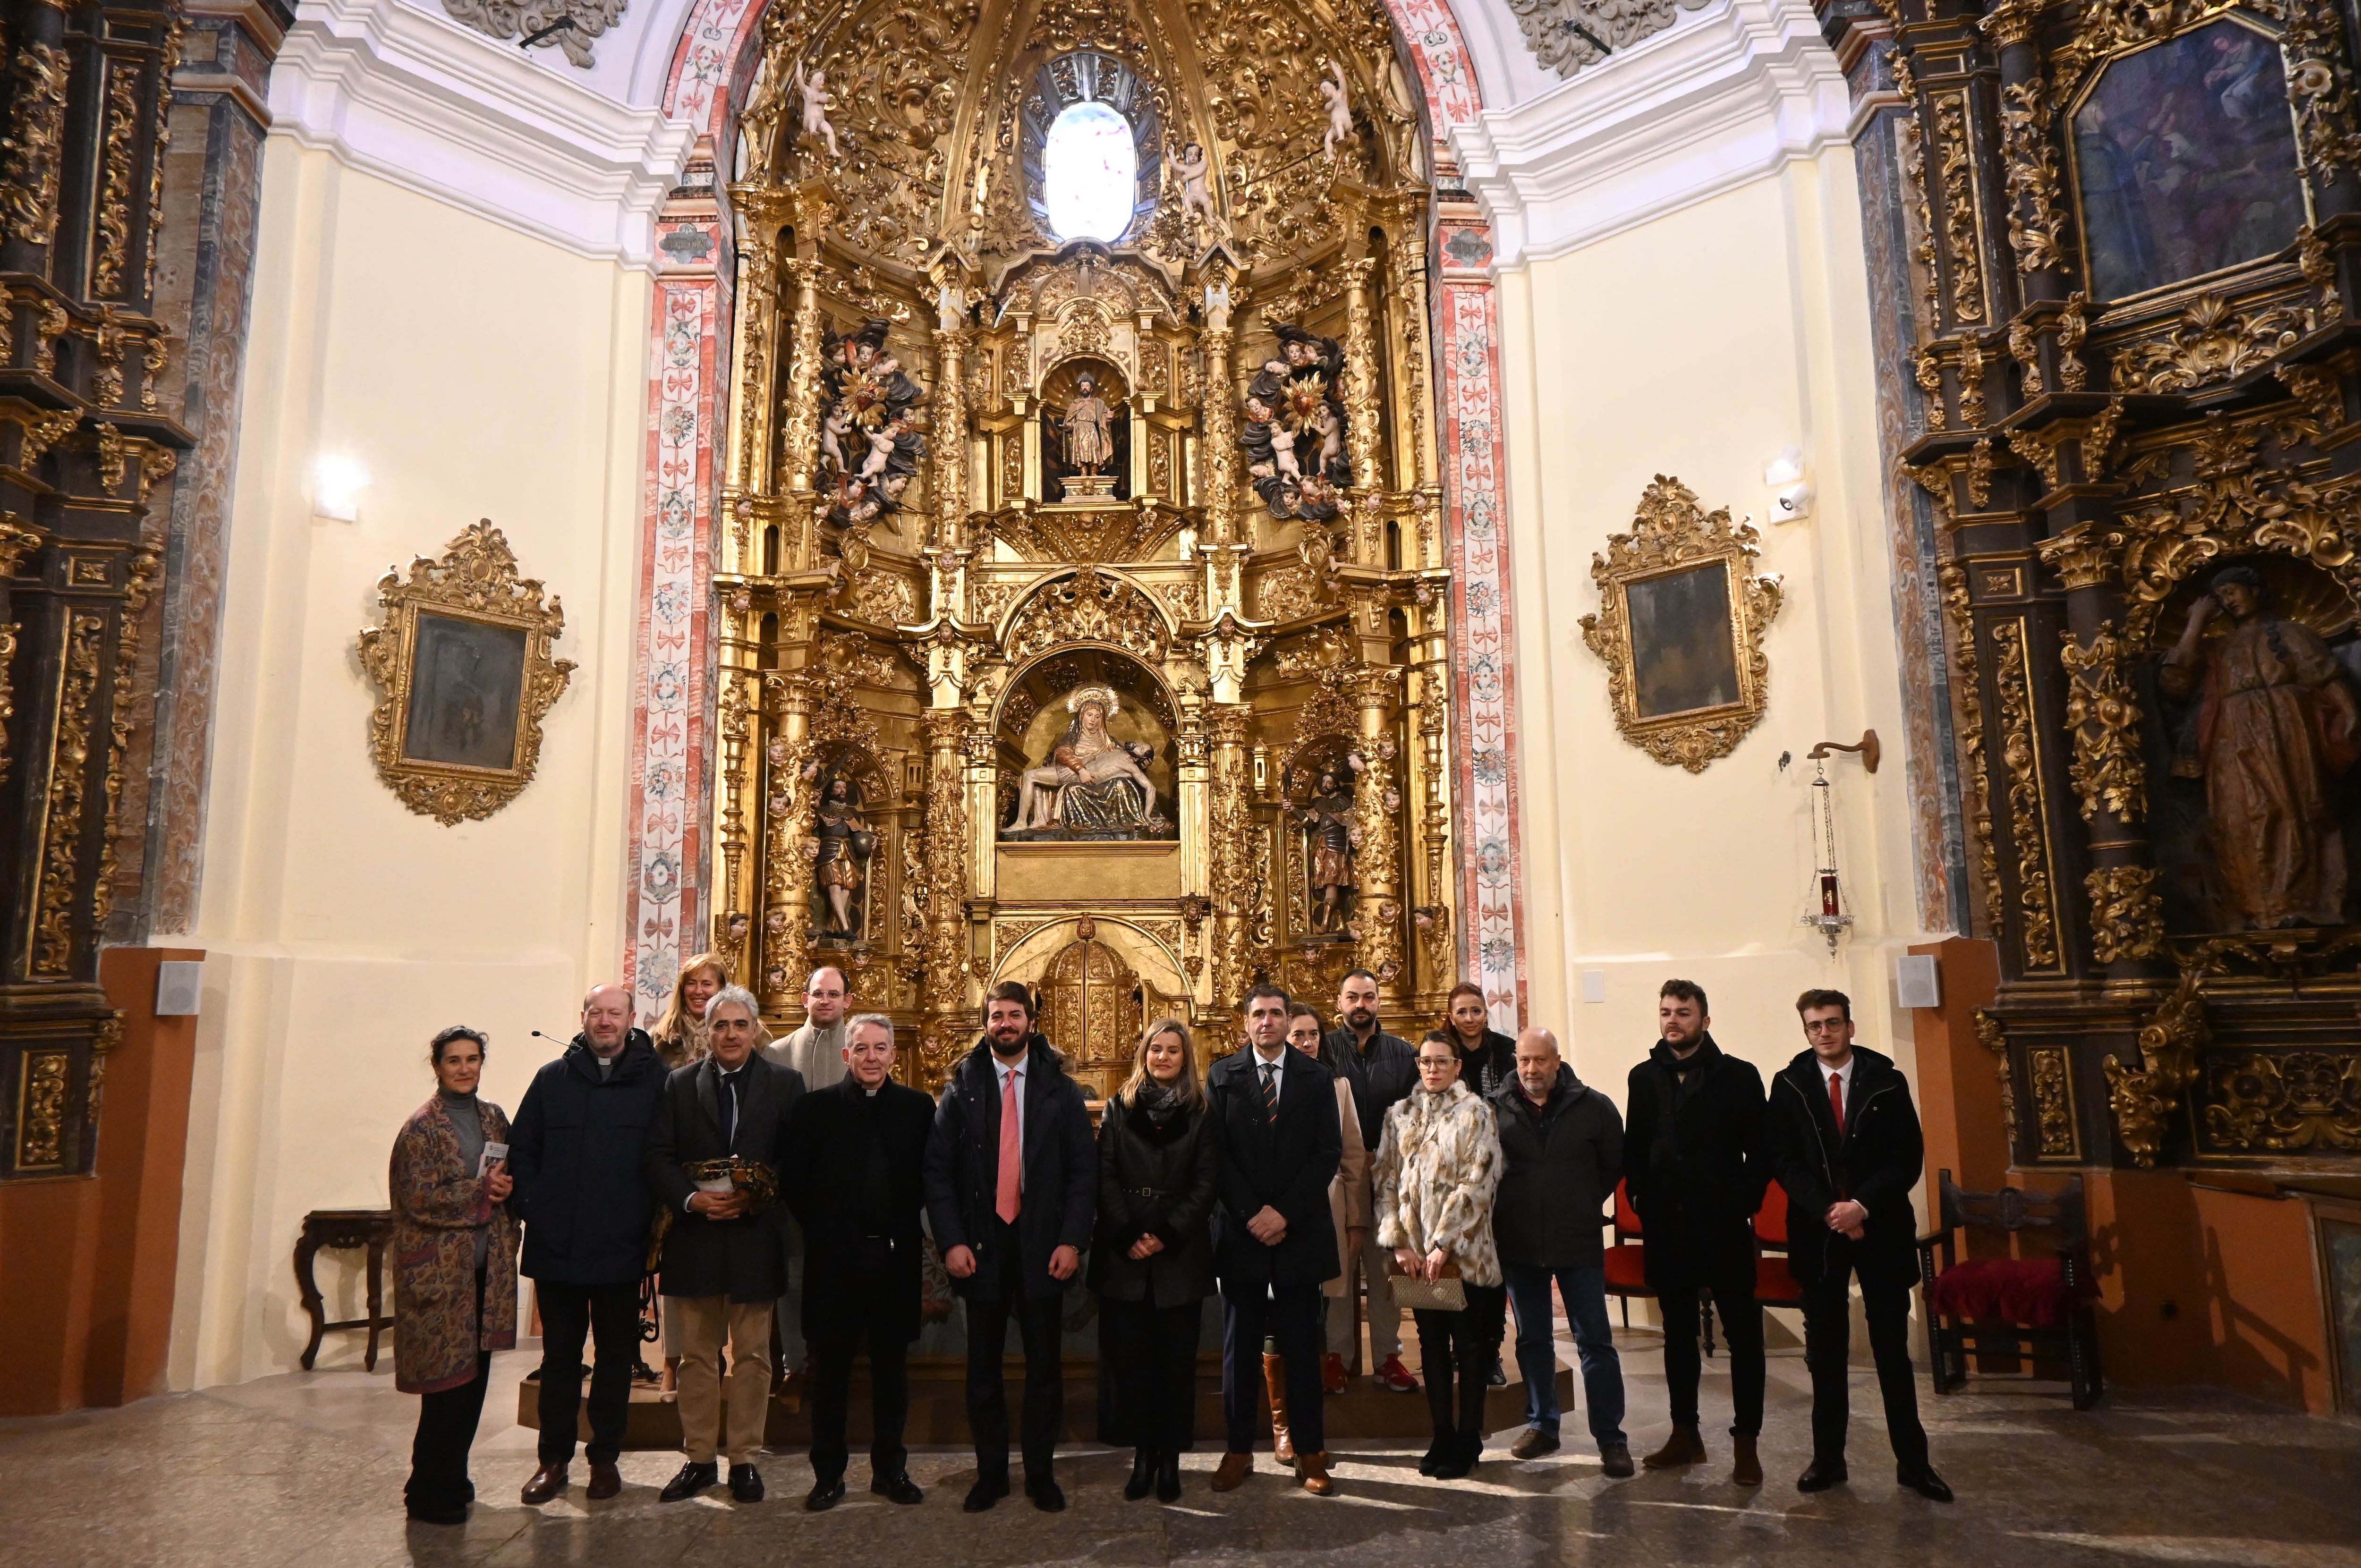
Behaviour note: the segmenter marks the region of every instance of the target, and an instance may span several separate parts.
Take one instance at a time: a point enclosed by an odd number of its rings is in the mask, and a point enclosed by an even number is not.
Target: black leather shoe
[[[463,1526],[468,1521],[470,1508],[463,1502],[445,1508],[434,1508],[413,1504],[408,1506],[406,1510],[408,1519],[413,1521],[442,1526]]]
[[[1125,1500],[1140,1500],[1148,1495],[1153,1484],[1156,1468],[1156,1454],[1154,1450],[1145,1447],[1136,1448],[1134,1466],[1131,1475],[1123,1490]]]
[[[729,1470],[729,1484],[733,1500],[742,1504],[759,1503],[764,1499],[764,1486],[758,1470],[753,1464],[733,1464]]]
[[[1169,1503],[1177,1502],[1182,1494],[1179,1457],[1176,1453],[1164,1453],[1159,1454],[1155,1484],[1156,1495],[1160,1502]]]
[[[697,1495],[719,1484],[718,1464],[688,1462],[661,1491],[660,1500],[665,1502],[678,1501]]]
[[[846,1488],[841,1477],[818,1480],[806,1498],[804,1506],[807,1511],[818,1512],[829,1510],[841,1502],[846,1495]]]
[[[1897,1469],[1897,1484],[1933,1502],[1948,1504],[1955,1500],[1950,1488],[1930,1466],[1922,1465],[1916,1467],[1902,1467]]]
[[[1799,1477],[1795,1485],[1801,1493],[1816,1493],[1846,1483],[1849,1477],[1846,1466],[1841,1461],[1825,1462],[1816,1459]]]
[[[925,1494],[910,1478],[906,1471],[898,1471],[890,1475],[873,1479],[871,1492],[885,1497],[895,1505],[914,1506],[923,1503]]]
[[[1059,1512],[1066,1509],[1066,1500],[1061,1488],[1053,1477],[1045,1476],[1036,1479],[1028,1478],[1025,1490],[1038,1510],[1046,1512]]]
[[[1438,1437],[1422,1457],[1418,1465],[1418,1473],[1423,1476],[1433,1476],[1448,1456],[1448,1445],[1444,1439]]]
[[[1010,1487],[1005,1475],[994,1477],[980,1477],[971,1488],[962,1504],[963,1512],[977,1513],[988,1510],[1000,1499],[1009,1495]]]

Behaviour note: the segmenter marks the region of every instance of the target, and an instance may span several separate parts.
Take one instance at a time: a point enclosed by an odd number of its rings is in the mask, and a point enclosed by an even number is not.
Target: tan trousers
[[[771,1349],[772,1302],[740,1303],[717,1296],[703,1298],[665,1297],[664,1304],[679,1325],[681,1363],[677,1382],[677,1404],[686,1455],[693,1464],[715,1463],[723,1440],[723,1394],[719,1356],[726,1329],[730,1360],[726,1449],[730,1464],[752,1464],[763,1442],[772,1387]]]

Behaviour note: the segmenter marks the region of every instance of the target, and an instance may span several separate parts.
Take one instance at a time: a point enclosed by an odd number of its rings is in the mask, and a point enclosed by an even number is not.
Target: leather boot
[[[1126,1500],[1139,1500],[1147,1496],[1152,1486],[1157,1466],[1157,1452],[1151,1448],[1144,1446],[1136,1449],[1134,1465],[1130,1478],[1123,1489],[1123,1495]]]
[[[1763,1485],[1764,1478],[1757,1450],[1757,1439],[1752,1435],[1733,1434],[1734,1455],[1731,1480],[1733,1484],[1742,1487],[1756,1487]]]
[[[1641,1464],[1648,1469],[1664,1469],[1703,1462],[1708,1456],[1697,1428],[1689,1426],[1675,1426],[1664,1445],[1657,1451],[1643,1457]]]
[[[1263,1357],[1263,1368],[1271,1412],[1275,1460],[1281,1465],[1292,1465],[1296,1457],[1288,1427],[1286,1395],[1286,1375],[1284,1358],[1277,1353],[1275,1338],[1266,1338]]]

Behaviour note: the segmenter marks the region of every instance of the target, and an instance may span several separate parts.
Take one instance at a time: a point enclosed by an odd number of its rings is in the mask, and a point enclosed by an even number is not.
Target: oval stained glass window
[[[1067,107],[1050,126],[1044,146],[1044,191],[1049,224],[1060,241],[1085,238],[1112,243],[1130,225],[1136,200],[1137,162],[1131,126],[1120,114],[1104,103],[1082,101]]]

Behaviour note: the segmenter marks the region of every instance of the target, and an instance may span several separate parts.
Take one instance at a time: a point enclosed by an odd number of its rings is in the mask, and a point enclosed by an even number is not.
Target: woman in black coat
[[[1104,1110],[1099,1138],[1101,1185],[1089,1282],[1101,1299],[1103,1353],[1114,1394],[1117,1425],[1136,1445],[1135,1466],[1124,1496],[1137,1501],[1153,1488],[1163,1502],[1180,1497],[1178,1454],[1193,1447],[1196,1363],[1203,1301],[1216,1288],[1209,1223],[1216,1193],[1219,1140],[1198,1078],[1191,1033],[1179,1021],[1167,1019],[1146,1032],[1132,1075]]]

